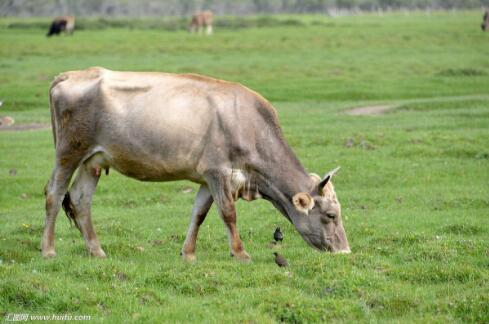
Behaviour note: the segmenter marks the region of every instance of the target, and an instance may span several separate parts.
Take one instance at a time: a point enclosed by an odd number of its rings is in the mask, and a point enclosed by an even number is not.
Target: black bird
[[[288,265],[288,263],[286,259],[282,256],[276,252],[273,252],[273,253],[275,256],[275,263],[280,267],[287,267]]]
[[[275,241],[278,242],[282,242],[283,238],[283,234],[280,229],[280,227],[277,227],[273,235]]]

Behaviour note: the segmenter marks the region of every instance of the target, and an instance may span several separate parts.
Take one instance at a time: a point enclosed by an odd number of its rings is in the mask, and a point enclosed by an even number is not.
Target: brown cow
[[[489,26],[489,11],[485,11],[484,15],[483,16],[483,21],[481,25],[481,27],[482,31],[486,31],[488,26]]]
[[[212,11],[208,10],[204,10],[206,11],[201,11],[194,14],[192,17],[189,29],[191,33],[197,32],[201,33],[204,31],[204,27],[207,35],[211,35],[213,31],[213,15]]]
[[[73,16],[61,16],[63,17],[58,17],[54,19],[50,27],[49,31],[47,35],[49,37],[53,35],[58,35],[62,32],[72,35],[74,31],[75,25],[75,17]]]
[[[50,90],[52,124],[56,153],[56,163],[46,189],[46,212],[45,227],[41,246],[43,257],[55,256],[54,237],[55,220],[61,205],[82,233],[89,251],[94,256],[106,256],[97,239],[91,220],[91,200],[103,169],[113,168],[125,175],[143,181],[164,181],[189,180],[201,185],[195,200],[190,224],[181,254],[188,260],[195,260],[195,247],[198,231],[214,201],[217,206],[220,216],[227,227],[231,252],[237,259],[246,260],[250,258],[243,247],[236,224],[235,201],[240,198],[247,200],[262,198],[271,202],[295,227],[307,243],[319,250],[348,254],[350,250],[342,222],[340,206],[331,181],[336,169],[322,177],[308,174],[284,139],[274,108],[260,95],[241,85],[198,75],[140,72],[116,72],[101,68],[92,68],[87,70],[63,73],[54,80]],[[74,171],[78,171],[72,186],[67,188]]]

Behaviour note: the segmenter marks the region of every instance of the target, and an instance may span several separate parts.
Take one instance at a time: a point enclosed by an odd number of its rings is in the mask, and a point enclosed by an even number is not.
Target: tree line
[[[489,7],[489,0],[141,0],[137,1],[123,0],[0,0],[0,16],[37,17],[49,17],[57,15],[72,14],[79,16],[128,17],[175,16],[187,16],[198,10],[207,9],[213,10],[217,15],[237,15],[260,14],[289,13],[314,13],[333,14],[339,11],[379,11],[402,10],[471,9]]]

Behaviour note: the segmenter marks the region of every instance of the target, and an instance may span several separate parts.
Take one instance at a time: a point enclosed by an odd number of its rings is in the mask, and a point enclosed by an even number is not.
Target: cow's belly
[[[202,175],[198,173],[193,165],[177,160],[169,159],[148,155],[141,155],[134,157],[131,151],[128,156],[126,148],[112,146],[105,152],[104,157],[108,164],[119,172],[129,177],[144,181],[169,181],[186,179],[201,183],[205,182]]]
[[[128,111],[111,112],[110,117],[101,125],[104,125],[97,142],[103,149],[106,158],[110,165],[121,173],[133,178],[148,181],[166,181],[187,179],[203,183],[202,171],[198,168],[206,162],[201,160],[205,149],[211,139],[212,115],[205,103],[201,107],[180,102],[178,106],[174,104],[163,107],[153,104],[133,107]]]

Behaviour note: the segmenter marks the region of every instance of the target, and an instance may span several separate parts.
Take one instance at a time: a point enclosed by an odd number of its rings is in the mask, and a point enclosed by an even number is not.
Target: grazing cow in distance
[[[208,10],[204,10],[206,11],[201,11],[194,14],[192,17],[189,29],[191,33],[192,33],[196,32],[201,33],[205,30],[207,35],[211,35],[213,31],[213,15],[212,11]]]
[[[486,31],[489,25],[489,11],[485,11],[484,15],[483,16],[483,21],[481,25],[481,27],[482,31]]]
[[[74,31],[75,25],[75,17],[73,16],[61,16],[63,17],[59,17],[55,18],[51,24],[49,31],[47,35],[49,37],[53,35],[58,35],[62,32],[72,35]]]
[[[227,228],[231,254],[238,260],[250,260],[242,244],[237,227],[235,201],[241,198],[248,201],[260,198],[270,201],[294,226],[307,243],[319,250],[337,253],[349,253],[350,249],[342,221],[340,205],[331,181],[336,169],[328,173],[322,178],[314,174],[308,174],[286,142],[278,121],[276,110],[263,97],[242,85],[198,75],[149,72],[118,72],[100,68],[91,68],[86,70],[66,72],[55,78],[50,89],[50,102],[56,159],[51,177],[45,189],[46,201],[46,219],[41,248],[43,257],[55,256],[54,235],[55,220],[61,206],[83,235],[88,250],[93,256],[105,257],[95,233],[91,219],[91,201],[102,171],[112,167],[122,174],[143,181],[165,181],[188,180],[200,184],[192,212],[190,224],[181,253],[185,260],[194,261],[197,233],[214,201],[220,215]],[[70,180],[76,170],[77,174],[69,189]]]

